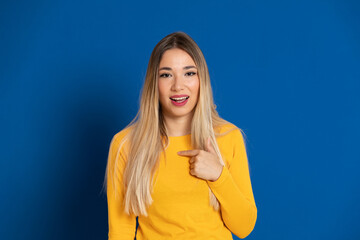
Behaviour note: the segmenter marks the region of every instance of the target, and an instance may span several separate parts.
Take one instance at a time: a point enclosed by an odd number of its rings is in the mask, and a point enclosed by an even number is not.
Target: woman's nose
[[[171,91],[172,90],[175,91],[179,91],[183,89],[183,78],[182,80],[181,76],[174,76],[172,87]]]

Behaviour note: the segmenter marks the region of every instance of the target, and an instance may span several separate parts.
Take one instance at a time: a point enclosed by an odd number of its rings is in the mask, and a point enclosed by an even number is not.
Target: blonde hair
[[[118,158],[119,152],[125,141],[129,141],[128,153],[126,157],[127,161],[123,174],[124,200],[125,212],[128,214],[143,215],[147,216],[147,207],[151,205],[153,201],[151,194],[153,186],[153,180],[154,174],[158,166],[160,153],[164,151],[169,142],[168,137],[159,102],[158,83],[158,69],[161,58],[165,51],[174,48],[178,48],[188,53],[193,59],[197,67],[200,81],[199,97],[195,109],[191,126],[191,140],[193,148],[206,150],[205,145],[206,141],[210,136],[211,142],[222,165],[225,165],[216,141],[217,134],[214,129],[220,126],[229,123],[218,115],[214,102],[208,69],[205,59],[199,47],[191,37],[182,32],[176,32],[166,36],[156,45],[151,54],[142,91],[139,110],[136,116],[127,127],[130,130],[128,135],[122,141],[117,152],[114,165],[110,166],[109,158],[108,161],[105,180],[105,185],[110,175],[115,194],[117,190],[116,184],[118,178],[116,169],[118,169],[120,164]],[[209,187],[210,204],[217,210],[219,209],[219,203]]]

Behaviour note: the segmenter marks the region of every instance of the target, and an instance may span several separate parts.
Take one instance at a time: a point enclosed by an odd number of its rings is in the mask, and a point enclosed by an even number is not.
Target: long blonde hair
[[[204,57],[199,47],[191,37],[182,32],[176,32],[166,36],[156,45],[151,54],[142,91],[139,110],[136,116],[131,123],[127,126],[129,133],[123,140],[119,147],[118,152],[125,141],[129,141],[128,153],[126,157],[127,161],[123,175],[124,202],[125,210],[127,214],[143,215],[147,216],[147,207],[151,205],[153,201],[151,194],[153,186],[153,180],[154,174],[158,166],[160,153],[165,150],[165,148],[168,143],[168,137],[159,102],[158,83],[158,70],[160,61],[164,52],[173,48],[178,48],[188,53],[193,59],[197,67],[199,76],[200,84],[199,96],[194,113],[191,126],[191,139],[193,148],[205,150],[205,146],[206,140],[210,137],[211,143],[215,150],[222,165],[225,165],[216,141],[216,133],[213,129],[229,122],[221,118],[218,114],[214,103],[208,68]],[[117,170],[120,164],[117,157],[114,164],[110,167],[108,162],[105,180],[110,176],[112,181],[115,192],[118,191],[116,181],[118,181]],[[219,203],[209,187],[210,204],[217,210],[219,209]]]

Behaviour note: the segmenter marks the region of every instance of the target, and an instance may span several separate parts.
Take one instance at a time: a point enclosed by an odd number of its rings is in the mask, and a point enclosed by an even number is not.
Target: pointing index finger
[[[178,155],[183,156],[194,156],[198,155],[200,150],[194,149],[196,150],[192,150],[180,151],[179,150]]]

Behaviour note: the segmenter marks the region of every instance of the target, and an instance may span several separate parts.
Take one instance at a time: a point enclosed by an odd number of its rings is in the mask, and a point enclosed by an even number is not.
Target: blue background
[[[167,34],[181,30],[193,37],[204,53],[209,66],[215,98],[220,115],[243,129],[247,136],[247,148],[254,194],[258,209],[258,219],[254,230],[247,239],[360,239],[360,179],[359,175],[360,161],[359,139],[360,135],[360,5],[358,1],[323,1],[319,0],[287,1],[145,1],[37,1],[0,1],[0,119],[1,143],[0,182],[1,186],[0,209],[0,239],[107,239],[107,214],[106,195],[101,192],[109,145],[112,137],[130,122],[137,112],[140,92],[151,52],[156,43]]]

